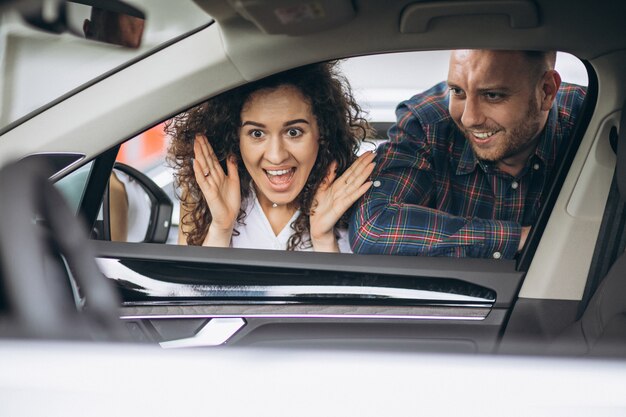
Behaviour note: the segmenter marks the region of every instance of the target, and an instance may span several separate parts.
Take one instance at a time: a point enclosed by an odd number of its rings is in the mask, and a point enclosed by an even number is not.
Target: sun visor
[[[408,5],[402,12],[400,22],[400,33],[423,33],[427,31],[430,23],[437,19],[461,16],[475,16],[499,18],[503,16],[508,17],[510,27],[514,29],[523,29],[537,27],[539,23],[539,16],[536,4],[529,1],[519,0],[499,1],[453,1],[421,2]]]
[[[267,34],[275,34],[298,35],[322,31],[336,27],[354,18],[356,12],[350,0],[314,0],[310,1],[278,0],[229,0],[230,4],[241,16],[255,24],[260,30]]]

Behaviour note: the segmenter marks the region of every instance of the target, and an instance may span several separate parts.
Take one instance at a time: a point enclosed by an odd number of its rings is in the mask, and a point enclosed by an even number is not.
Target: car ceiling
[[[238,12],[242,4],[253,4],[256,9],[266,7],[269,14],[277,7],[296,6],[311,3],[307,1],[287,0],[280,1],[260,0],[196,0],[197,4],[213,17],[220,25],[225,46],[229,57],[247,79],[254,79],[276,71],[277,61],[286,68],[327,59],[396,50],[473,48],[562,50],[589,60],[625,47],[626,41],[623,18],[626,13],[626,3],[607,0],[574,3],[562,0],[541,0],[534,2],[518,0],[442,1],[396,1],[354,0],[355,17],[333,28],[298,36],[265,33]],[[418,8],[413,12],[433,15],[424,33],[401,33],[402,22],[411,8]],[[528,28],[512,28],[506,11],[511,10],[513,14],[521,5],[523,10],[536,9],[537,26]],[[477,10],[490,12],[475,14]],[[442,17],[437,14],[451,14]]]

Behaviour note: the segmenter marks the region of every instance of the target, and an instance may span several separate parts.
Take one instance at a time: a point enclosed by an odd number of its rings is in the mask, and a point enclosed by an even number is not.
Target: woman
[[[243,86],[216,97],[176,117],[165,129],[173,138],[168,158],[176,170],[176,182],[181,191],[181,208],[179,234],[179,244],[212,246],[324,251],[328,252],[349,251],[346,233],[346,211],[373,184],[368,179],[374,167],[374,152],[367,152],[357,159],[355,154],[360,142],[369,134],[369,127],[353,97],[347,81],[336,73],[335,63],[320,63],[284,72]]]

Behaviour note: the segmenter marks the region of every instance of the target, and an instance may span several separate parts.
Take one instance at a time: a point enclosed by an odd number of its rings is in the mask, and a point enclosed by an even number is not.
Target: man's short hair
[[[546,71],[552,70],[555,68],[556,58],[556,51],[547,51],[527,50],[523,52],[525,56],[533,67],[532,76],[537,80],[544,75]]]

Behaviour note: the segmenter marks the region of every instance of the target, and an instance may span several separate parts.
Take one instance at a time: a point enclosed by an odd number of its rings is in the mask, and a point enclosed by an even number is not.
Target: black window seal
[[[596,107],[598,92],[598,84],[597,75],[588,61],[583,60],[589,79],[586,95],[571,138],[566,147],[562,148],[556,160],[560,162],[548,180],[548,188],[542,197],[540,213],[537,220],[531,229],[527,242],[518,259],[516,270],[521,271],[528,271],[548,221],[551,215],[563,185],[583,138]]]
[[[79,212],[83,217],[90,230],[94,227],[105,193],[108,188],[109,178],[119,150],[120,145],[117,145],[98,156],[94,161],[85,190],[79,206]]]
[[[626,203],[619,193],[616,178],[616,174],[614,174],[599,232],[585,287],[582,298],[579,304],[577,315],[577,321],[581,318],[595,292],[615,261],[624,251],[626,244]]]

